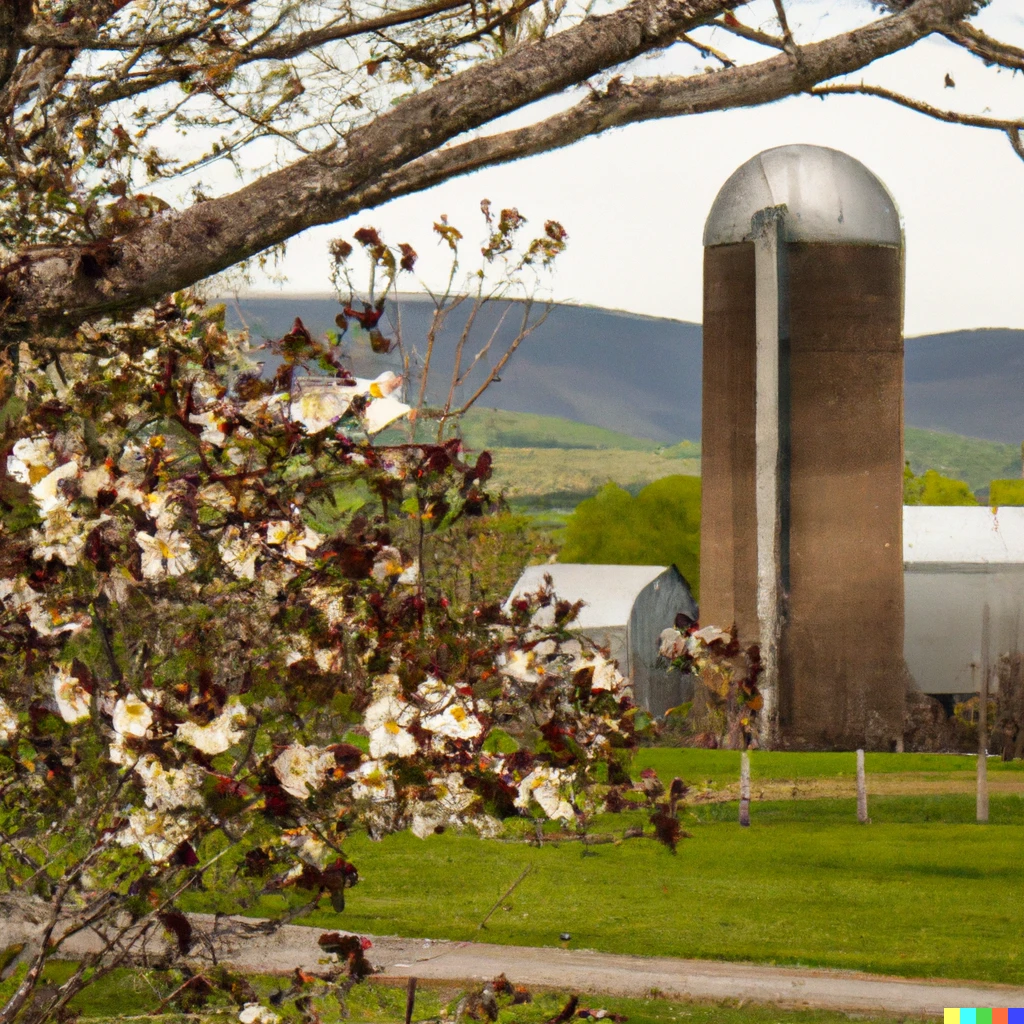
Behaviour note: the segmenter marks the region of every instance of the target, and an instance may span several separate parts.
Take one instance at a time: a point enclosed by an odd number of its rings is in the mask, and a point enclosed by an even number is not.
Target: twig
[[[494,904],[485,916],[478,926],[478,930],[484,930],[487,922],[500,905],[507,899],[532,870],[532,865],[527,865],[523,870],[519,876]]]

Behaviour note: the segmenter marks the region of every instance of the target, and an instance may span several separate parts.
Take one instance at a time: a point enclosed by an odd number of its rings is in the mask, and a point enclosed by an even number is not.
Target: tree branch
[[[719,13],[727,0],[635,0],[612,14],[590,19],[492,62],[480,63],[412,97],[370,123],[351,132],[344,144],[333,146],[268,175],[234,193],[159,218],[116,241],[101,277],[83,275],[77,248],[68,247],[48,257],[29,253],[0,271],[14,317],[8,315],[7,332],[17,316],[22,333],[37,329],[62,333],[91,316],[133,306],[188,285],[274,245],[311,226],[338,220],[346,198],[393,170],[433,150],[454,137],[547,96],[558,93],[602,71],[669,43],[679,34]]]
[[[557,148],[616,126],[665,117],[762,104],[801,92],[910,45],[929,33],[948,29],[973,10],[973,0],[917,0],[906,9],[829,40],[801,47],[799,63],[783,54],[756,64],[688,78],[668,77],[625,84],[618,79],[571,110],[524,129],[439,150],[449,140],[672,41],[723,12],[725,0],[633,0],[623,10],[586,20],[496,61],[478,64],[412,97],[369,124],[353,131],[343,144],[322,150],[231,194],[153,220],[112,243],[102,274],[89,276],[80,264],[76,247],[26,253],[0,271],[0,297],[9,301],[7,336],[25,336],[34,329],[60,334],[105,311],[130,309],[224,269],[311,226],[329,222],[475,168]]]
[[[942,22],[939,14],[929,31],[900,22],[903,13],[834,38],[802,47],[800,65],[784,54],[755,64],[687,77],[643,79],[627,84],[615,79],[603,93],[594,93],[572,108],[536,124],[497,135],[483,137],[430,154],[386,176],[353,198],[354,208],[346,207],[344,216],[376,205],[388,199],[419,191],[446,180],[485,167],[568,146],[581,139],[631,122],[759,105],[804,92],[817,93],[816,82],[857,71],[878,58],[909,46]]]
[[[1024,50],[993,38],[971,24],[963,23],[942,32],[948,40],[966,49],[983,60],[988,65],[997,65],[1014,70],[1024,70]]]
[[[948,110],[943,110],[921,101],[882,87],[864,84],[856,85],[837,84],[816,87],[808,91],[813,95],[821,96],[830,95],[862,95],[884,99],[946,123],[953,123],[973,127],[1009,132],[1024,129],[1024,119],[1011,120],[994,118]]]

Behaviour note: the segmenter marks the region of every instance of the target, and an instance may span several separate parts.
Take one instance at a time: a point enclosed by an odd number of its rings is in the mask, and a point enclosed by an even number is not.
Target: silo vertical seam
[[[757,583],[757,610],[762,665],[761,688],[764,701],[762,743],[768,747],[775,746],[779,700],[779,651],[782,621],[780,605],[782,556],[781,548],[780,427],[780,345],[783,324],[788,325],[783,279],[785,205],[763,209],[755,214],[751,222],[751,236],[755,249],[755,333],[756,355],[755,388],[755,484]]]

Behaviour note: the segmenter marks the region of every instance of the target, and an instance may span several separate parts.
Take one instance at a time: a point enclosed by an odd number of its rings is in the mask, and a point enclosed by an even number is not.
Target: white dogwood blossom
[[[22,438],[15,442],[7,459],[7,473],[19,483],[34,485],[48,475],[54,467],[56,460],[49,438],[43,436],[28,438]]]
[[[536,802],[541,808],[549,819],[573,820],[574,816],[572,805],[563,797],[562,791],[568,783],[563,774],[557,769],[541,765],[534,769],[520,782],[518,795],[514,802],[515,806],[525,810],[529,808],[531,801]]]
[[[65,503],[65,499],[59,487],[62,481],[74,479],[78,475],[79,469],[78,464],[73,461],[59,466],[42,478],[31,487],[30,492],[35,500],[40,511],[44,517],[61,504]]]
[[[147,806],[158,811],[169,811],[184,807],[200,806],[203,801],[201,790],[204,774],[201,768],[190,763],[178,768],[166,768],[154,755],[145,755],[135,763],[135,770],[143,782]]]
[[[145,533],[136,534],[135,539],[142,552],[142,573],[149,579],[158,580],[170,576],[179,576],[191,570],[196,564],[189,542],[176,531],[158,530],[155,536]]]
[[[289,414],[291,420],[302,425],[308,434],[316,434],[333,425],[348,412],[352,399],[351,389],[338,386],[306,386],[300,388],[298,396],[292,398]]]
[[[0,697],[0,744],[7,744],[15,737],[18,727],[18,722],[17,718],[2,697]]]
[[[223,429],[224,421],[213,412],[207,411],[201,413],[189,415],[189,422],[202,427],[200,439],[219,447],[223,444],[227,436]]]
[[[244,707],[235,700],[231,700],[224,708],[219,715],[206,725],[201,725],[195,722],[180,723],[176,728],[177,739],[193,746],[201,752],[211,756],[222,753],[243,738],[245,732],[236,726],[244,723],[247,713]]]
[[[158,863],[168,860],[189,836],[190,824],[187,819],[174,816],[166,812],[143,808],[132,810],[128,817],[128,822],[116,836],[117,842],[123,847],[137,846],[151,862]]]
[[[280,782],[283,790],[298,799],[305,799],[313,792],[321,788],[329,770],[336,764],[332,752],[311,745],[293,744],[285,748],[273,762],[272,767]]]
[[[479,718],[467,711],[461,704],[453,703],[439,713],[424,717],[421,721],[422,728],[435,734],[453,739],[471,739],[480,735],[483,730],[483,726]]]
[[[218,549],[225,566],[239,579],[251,580],[255,579],[256,560],[261,548],[258,537],[254,534],[243,536],[238,526],[229,526],[224,531],[218,544]]]
[[[296,562],[306,563],[308,551],[313,550],[320,546],[324,539],[320,534],[308,527],[294,524],[286,519],[267,523],[266,540],[268,545],[283,547],[286,557]]]
[[[412,407],[391,396],[373,399],[365,409],[363,416],[366,432],[371,435],[379,432],[393,422],[407,415]]]
[[[53,684],[54,696],[61,716],[66,723],[74,723],[89,716],[90,712],[90,695],[80,684],[80,680],[69,672],[65,667],[60,666],[53,678]]]
[[[117,700],[113,709],[112,718],[113,727],[118,736],[141,738],[146,736],[153,722],[153,716],[152,711],[146,703],[132,695]]]

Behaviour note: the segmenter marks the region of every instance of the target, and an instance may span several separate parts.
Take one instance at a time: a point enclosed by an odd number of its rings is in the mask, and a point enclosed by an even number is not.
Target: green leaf
[[[481,747],[485,752],[494,754],[498,753],[503,754],[508,754],[513,753],[519,750],[519,745],[513,737],[503,730],[499,729],[494,729],[489,734]]]

